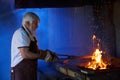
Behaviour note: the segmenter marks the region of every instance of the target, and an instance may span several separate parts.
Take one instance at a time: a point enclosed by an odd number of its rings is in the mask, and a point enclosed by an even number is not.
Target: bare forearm
[[[45,59],[46,55],[47,55],[47,51],[43,50],[39,50],[39,52],[37,53],[33,53],[29,51],[27,53],[29,54],[26,54],[26,57],[32,59],[37,58],[41,59]]]
[[[28,59],[37,59],[41,56],[40,55],[39,53],[34,53],[30,51],[27,52],[27,53],[23,55],[23,58]]]
[[[24,59],[36,59],[40,57],[40,54],[38,53],[34,53],[30,51],[29,52],[29,48],[19,48],[21,55]]]
[[[38,53],[34,53],[30,51],[29,52],[29,48],[19,48],[21,55],[24,59],[45,59],[46,55],[47,55],[47,51],[43,50],[39,50]]]

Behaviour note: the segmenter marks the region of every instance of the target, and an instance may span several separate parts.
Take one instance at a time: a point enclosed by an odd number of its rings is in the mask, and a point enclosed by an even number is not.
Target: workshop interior
[[[40,22],[38,26],[39,26],[36,32],[38,41],[38,45],[40,49],[46,50],[47,49],[53,52],[58,55],[58,60],[57,60],[53,62],[46,62],[43,60],[38,59],[38,80],[118,80],[120,79],[119,74],[120,76],[120,34],[120,1],[118,0],[0,0],[0,37],[1,35],[0,42],[1,46],[0,50],[1,52],[0,65],[1,63],[0,70],[0,80],[10,80],[10,69],[11,44],[12,36],[15,30],[20,27],[22,26],[22,19],[23,15],[27,12],[33,12],[37,14],[40,18]]]

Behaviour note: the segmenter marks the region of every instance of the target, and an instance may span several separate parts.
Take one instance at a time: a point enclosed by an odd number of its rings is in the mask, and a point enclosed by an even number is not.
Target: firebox
[[[70,79],[71,80],[119,80],[120,76],[119,78],[120,72],[120,64],[118,60],[118,63],[116,58],[114,59],[113,57],[112,61],[113,59],[113,64],[110,65],[112,66],[107,69],[100,69],[102,70],[98,69],[94,70],[94,69],[87,68],[84,66],[82,66],[82,64],[88,62],[90,60],[90,56],[79,56],[75,57],[75,56],[73,57],[68,59],[64,59],[60,60],[53,64],[56,69],[65,75],[68,76],[69,76],[69,79],[68,78],[67,76],[67,79],[68,80]],[[66,80],[66,79],[62,79],[65,80]]]
[[[100,42],[101,40],[94,35],[93,35],[92,39],[93,47],[92,45],[92,50],[90,55],[82,56],[76,56],[62,55],[64,56],[68,56],[68,58],[64,59],[65,58],[60,59],[54,63],[54,67],[59,71],[64,74],[69,76],[71,78],[69,79],[76,80],[119,80],[120,76],[119,78],[120,72],[120,59],[118,58],[113,57],[109,55],[105,55],[107,54],[105,52],[101,50]],[[68,78],[67,80],[69,80]]]

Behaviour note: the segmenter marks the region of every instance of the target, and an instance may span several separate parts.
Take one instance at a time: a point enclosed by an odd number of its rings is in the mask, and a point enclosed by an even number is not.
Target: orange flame
[[[102,53],[101,55],[102,51],[101,51],[97,48],[93,54],[92,59],[92,61],[88,63],[87,68],[90,68],[95,70],[98,69],[106,69],[107,68],[107,64],[104,63],[102,59]]]
[[[93,53],[92,58],[91,56],[92,61],[88,63],[86,67],[89,68],[94,69],[92,70],[101,69],[106,69],[107,68],[107,64],[103,62],[102,57],[102,51],[100,51],[100,46],[99,42],[100,44],[100,39],[97,39],[95,35],[93,35],[92,40],[93,38],[93,42],[96,40],[97,40],[98,43],[96,44],[97,46],[97,47]],[[96,43],[94,43],[93,44],[93,48],[95,44]]]
[[[97,36],[93,35],[92,39],[96,39],[96,37]]]

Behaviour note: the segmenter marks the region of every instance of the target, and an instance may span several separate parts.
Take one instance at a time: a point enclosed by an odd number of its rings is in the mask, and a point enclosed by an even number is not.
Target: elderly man
[[[37,59],[43,59],[47,61],[53,61],[58,57],[50,51],[48,50],[45,51],[38,49],[37,40],[36,41],[35,31],[38,27],[38,24],[40,21],[39,17],[34,13],[32,12],[27,12],[24,16],[22,22],[22,27],[21,27],[15,31],[12,38],[11,51],[11,79],[14,80],[37,80]]]

